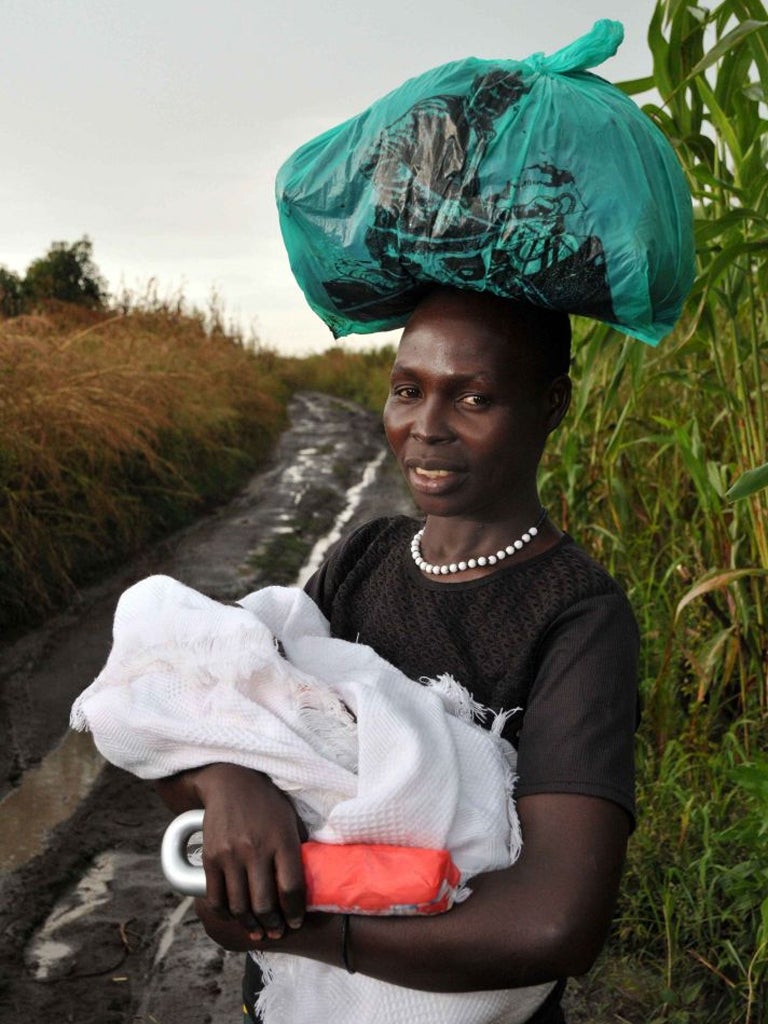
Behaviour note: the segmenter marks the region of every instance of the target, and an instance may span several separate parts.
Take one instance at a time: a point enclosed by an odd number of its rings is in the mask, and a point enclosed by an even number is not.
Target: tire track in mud
[[[386,454],[379,418],[351,403],[315,394],[300,394],[291,402],[291,426],[282,436],[268,470],[256,476],[232,503],[148,552],[105,582],[80,594],[78,605],[0,652],[0,721],[6,740],[0,751],[0,868],[0,1023],[11,1024],[47,1019],[99,1024],[217,1024],[238,1020],[242,957],[224,953],[206,938],[187,902],[171,892],[159,869],[159,839],[170,816],[147,785],[107,765],[67,729],[69,708],[76,695],[96,676],[108,654],[114,605],[123,589],[149,573],[165,572],[217,599],[231,600],[268,583],[293,583],[308,560],[318,561],[336,526],[344,531],[375,515],[413,510],[397,470]],[[33,819],[44,802],[51,817],[66,798],[59,823],[34,836]]]

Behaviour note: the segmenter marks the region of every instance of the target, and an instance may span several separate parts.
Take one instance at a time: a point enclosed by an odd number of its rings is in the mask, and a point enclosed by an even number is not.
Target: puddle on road
[[[68,819],[82,799],[87,795],[101,771],[104,761],[95,749],[91,734],[69,731],[60,744],[47,755],[38,766],[25,772],[21,785],[0,801],[0,874],[13,871],[44,851],[51,831],[59,824]]]
[[[296,452],[292,463],[283,470],[282,479],[291,489],[296,489],[303,484],[308,476],[311,478],[313,468],[319,451],[318,447],[305,447]],[[298,489],[298,499],[299,501],[304,490]]]
[[[359,483],[348,490],[346,505],[339,514],[331,530],[316,542],[305,564],[299,572],[296,582],[296,586],[303,587],[312,575],[320,566],[327,551],[341,536],[344,525],[350,520],[361,500],[364,490],[375,478],[386,456],[386,449],[377,454],[365,467]]]

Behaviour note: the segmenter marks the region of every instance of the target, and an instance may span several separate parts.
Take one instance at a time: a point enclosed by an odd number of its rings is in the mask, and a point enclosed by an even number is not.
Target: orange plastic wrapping
[[[452,907],[461,876],[448,851],[375,844],[356,844],[336,845],[308,842],[302,845],[302,856],[307,888],[307,907],[312,910],[373,915],[430,915],[444,912]]]

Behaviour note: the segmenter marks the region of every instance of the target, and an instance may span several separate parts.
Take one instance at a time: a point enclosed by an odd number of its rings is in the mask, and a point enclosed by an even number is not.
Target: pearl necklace
[[[504,548],[485,556],[474,557],[449,564],[437,565],[430,564],[421,555],[421,541],[425,528],[420,529],[414,536],[411,545],[411,554],[416,565],[423,572],[428,574],[441,575],[453,574],[480,567],[492,566],[521,550],[536,536],[547,515],[547,511],[542,507],[539,517],[534,525],[521,535],[522,536]]]

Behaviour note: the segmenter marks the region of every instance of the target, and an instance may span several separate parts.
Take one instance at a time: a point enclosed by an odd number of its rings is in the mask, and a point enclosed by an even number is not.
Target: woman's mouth
[[[458,485],[463,477],[462,472],[456,469],[438,468],[428,468],[420,466],[412,465],[408,469],[408,481],[413,490],[425,494],[438,494],[448,492]]]

